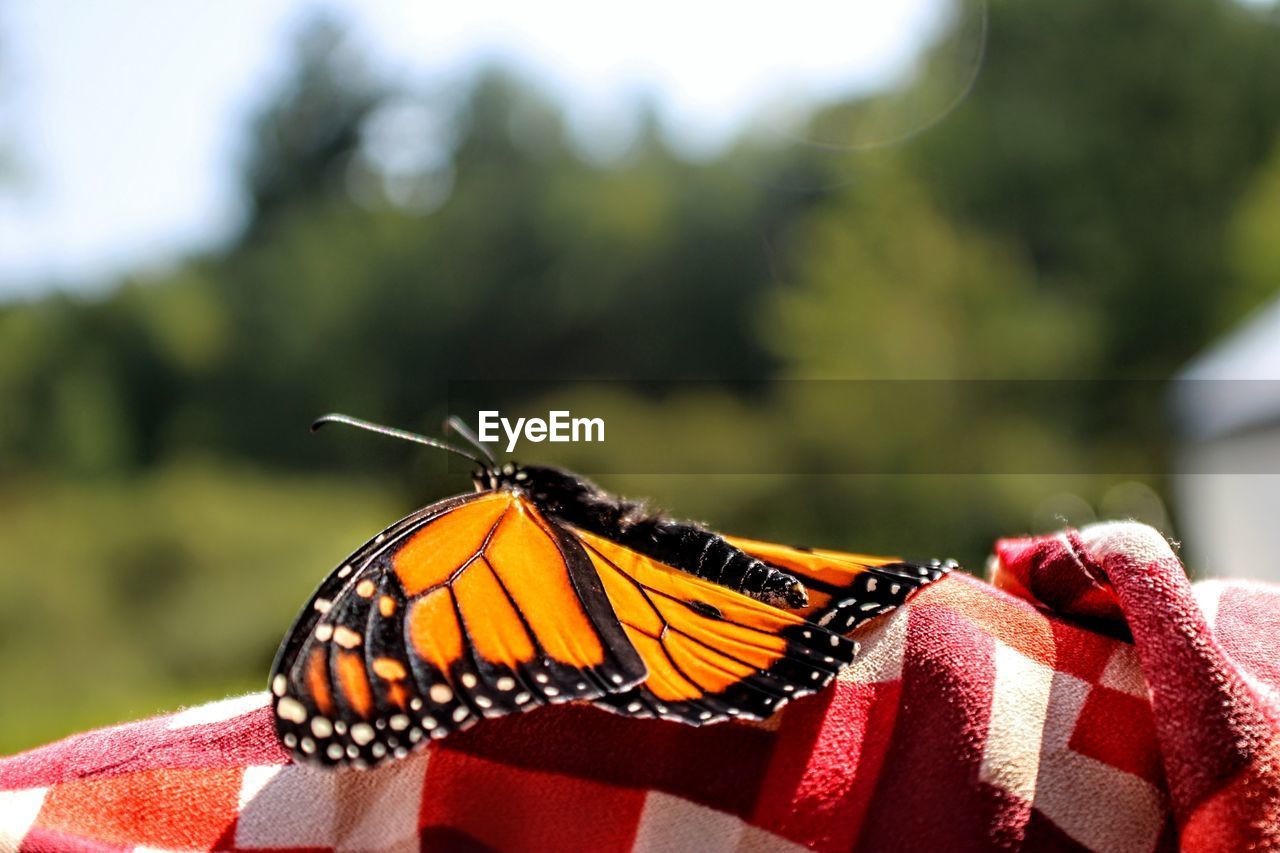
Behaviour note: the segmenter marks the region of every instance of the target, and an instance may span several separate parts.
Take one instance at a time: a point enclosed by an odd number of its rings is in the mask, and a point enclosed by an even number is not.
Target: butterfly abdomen
[[[731,545],[721,536],[696,524],[665,519],[656,519],[649,522],[635,525],[620,534],[619,543],[694,575],[750,596],[771,605],[786,608],[803,607],[807,602],[806,590],[793,576],[768,565]]]

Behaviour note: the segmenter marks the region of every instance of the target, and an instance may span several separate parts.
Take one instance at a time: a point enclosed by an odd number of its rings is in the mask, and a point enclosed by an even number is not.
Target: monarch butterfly
[[[477,455],[442,441],[341,415],[325,415],[313,424],[344,423],[448,450],[475,463],[475,493],[440,500],[394,523],[360,547],[322,582],[290,629],[276,655],[269,682],[278,737],[299,761],[326,766],[369,767],[407,754],[416,747],[487,718],[582,699],[621,714],[700,725],[732,718],[765,719],[792,698],[822,689],[854,656],[858,645],[844,635],[862,622],[889,610],[954,566],[950,561],[918,563],[799,548],[717,535],[699,524],[678,521],[608,494],[584,479],[557,468],[500,464],[457,418],[447,424],[479,451]]]

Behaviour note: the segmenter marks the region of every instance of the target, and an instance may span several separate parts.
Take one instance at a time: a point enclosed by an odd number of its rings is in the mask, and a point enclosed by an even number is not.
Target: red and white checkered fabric
[[[730,723],[699,729],[667,722],[625,719],[588,707],[563,706],[487,722],[381,771],[329,773],[293,764],[275,741],[265,693],[235,698],[154,719],[83,734],[0,762],[0,850],[372,851],[377,850],[686,851],[1085,849],[1115,851],[1280,849],[1280,655],[1280,589],[1218,581],[1191,588],[1164,540],[1149,528],[1126,523],[997,544],[993,578],[999,589],[966,576],[948,576],[860,634],[865,652],[832,689],[794,703],[765,725]]]

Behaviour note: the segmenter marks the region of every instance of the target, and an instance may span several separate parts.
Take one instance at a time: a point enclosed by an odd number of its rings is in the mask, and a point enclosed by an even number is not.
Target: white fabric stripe
[[[1154,848],[1169,807],[1158,789],[1139,777],[1074,751],[1069,745],[1086,702],[1094,687],[1090,683],[1065,673],[1056,672],[1051,689],[1049,708],[1041,754],[1041,778],[1052,781],[1038,787],[1034,806],[1073,839],[1094,850],[1107,851],[1149,850]],[[1136,655],[1131,646],[1119,645],[1117,653],[1135,658],[1131,665],[1137,670]],[[1098,802],[1114,803],[1116,807],[1098,808]]]
[[[284,769],[284,765],[275,765],[273,766],[250,766],[245,768],[238,800],[238,813],[242,813],[256,797],[260,794],[264,787]]]
[[[1048,712],[1041,747],[1041,775],[1048,778],[1053,771],[1047,766],[1048,758],[1059,753],[1071,754],[1069,744],[1078,724],[1080,715],[1093,688],[1092,684],[1067,673],[1055,671],[1050,689]]]
[[[1034,806],[1076,841],[1094,851],[1124,853],[1128,851],[1149,851],[1154,849],[1168,810],[1164,797],[1156,788],[1139,777],[1078,753],[1064,751],[1052,759],[1046,758],[1046,775],[1052,774],[1053,782],[1041,787]]]
[[[1272,600],[1280,589],[1279,584],[1239,579],[1210,578],[1192,584],[1193,594],[1209,626],[1215,627],[1222,597],[1229,592],[1247,594],[1260,594]]]
[[[9,791],[0,791],[0,853],[10,853],[18,850],[24,837],[36,821],[47,793],[48,788],[32,788]]]
[[[1148,698],[1148,690],[1136,650],[1133,646],[1119,642],[1106,665],[1100,679],[1100,684],[1115,690],[1144,699]]]
[[[637,830],[633,850],[637,853],[755,853],[801,853],[806,849],[764,830],[749,825],[737,817],[664,793],[653,791],[648,794]]]
[[[995,681],[987,736],[980,771],[981,780],[995,785],[1030,803],[1035,797],[1041,747],[1054,671],[1034,661],[998,640],[995,645]]]
[[[1112,521],[1090,525],[1080,530],[1080,535],[1096,562],[1105,563],[1110,557],[1117,557],[1137,565],[1145,565],[1160,561],[1178,562],[1166,538],[1155,529],[1146,524],[1130,521]]]
[[[230,698],[193,707],[173,714],[166,722],[166,728],[173,730],[220,722],[238,717],[266,706],[270,696],[264,691]]]
[[[910,615],[911,604],[900,606],[866,630],[859,631],[854,635],[860,644],[860,650],[854,661],[841,675],[841,679],[858,683],[889,682],[899,680],[902,674],[902,664]]]
[[[636,834],[633,850],[637,853],[680,853],[684,851],[697,851],[701,853],[734,853],[738,848],[738,841],[743,833],[743,822],[736,817],[698,805],[664,793],[651,791],[647,796]]]
[[[418,819],[426,774],[427,751],[380,768],[375,772],[347,771],[342,773],[339,785],[342,813],[339,819],[339,837],[335,846],[337,852],[418,850]]]
[[[334,843],[337,774],[303,765],[250,767],[245,770],[240,793],[240,810],[236,826],[236,845],[243,848],[304,846],[327,847]]]
[[[1259,583],[1237,580],[1210,579],[1193,584],[1193,594],[1205,618],[1207,624],[1212,629],[1216,627],[1222,596],[1229,591],[1246,592],[1260,592],[1273,597],[1277,588],[1275,584]],[[1241,676],[1247,685],[1260,695],[1271,701],[1280,700],[1280,689],[1259,679],[1239,661],[1233,659]],[[1238,614],[1235,621],[1241,621]]]
[[[981,778],[1029,802],[1070,837],[1095,851],[1149,850],[1154,847],[1169,809],[1160,790],[1137,776],[1076,752],[1068,746],[1093,685],[1076,677],[1046,667],[997,642],[995,693]],[[1117,668],[1137,667],[1135,661]]]

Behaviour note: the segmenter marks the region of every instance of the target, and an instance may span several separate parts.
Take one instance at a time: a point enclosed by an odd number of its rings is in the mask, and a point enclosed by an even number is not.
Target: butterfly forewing
[[[304,760],[326,764],[370,765],[405,754],[421,742],[466,727],[481,718],[579,698],[591,698],[638,683],[645,675],[645,666],[628,643],[591,564],[580,545],[544,519],[527,499],[501,490],[446,500],[402,520],[363,546],[322,584],[282,645],[271,679],[278,732],[284,744]]]

